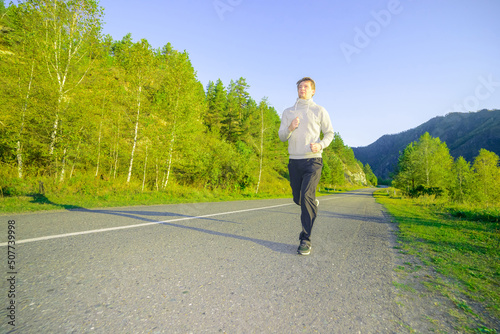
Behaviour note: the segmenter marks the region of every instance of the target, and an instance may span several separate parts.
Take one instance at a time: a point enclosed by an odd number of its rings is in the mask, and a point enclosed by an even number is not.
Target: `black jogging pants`
[[[313,225],[317,215],[316,195],[316,191],[321,175],[323,165],[322,158],[312,158],[308,159],[290,159],[288,165],[290,181],[293,196],[293,200],[296,204],[301,206],[301,215],[302,231],[299,237],[300,240],[305,240],[310,242],[310,238]]]

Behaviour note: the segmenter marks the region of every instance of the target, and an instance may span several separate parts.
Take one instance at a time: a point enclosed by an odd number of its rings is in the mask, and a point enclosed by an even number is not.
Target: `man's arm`
[[[334,137],[334,132],[333,128],[328,112],[323,108],[322,107],[321,118],[321,130],[323,133],[323,138],[319,143],[323,149],[330,145]]]
[[[294,125],[288,119],[286,111],[284,111],[282,117],[280,126],[279,131],[279,137],[282,142],[286,142],[289,138],[298,125],[298,120],[296,119],[293,121],[297,120],[296,125],[293,129],[292,125]]]

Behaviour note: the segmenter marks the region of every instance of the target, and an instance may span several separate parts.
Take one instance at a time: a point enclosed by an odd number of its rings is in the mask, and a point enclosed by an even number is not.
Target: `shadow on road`
[[[287,244],[260,239],[242,236],[234,234],[227,233],[210,230],[197,227],[187,226],[173,223],[165,222],[159,223],[159,224],[182,228],[213,235],[236,239],[240,240],[253,242],[259,245],[263,246],[272,250],[273,251],[286,254],[296,253],[296,245]]]
[[[252,242],[276,252],[287,254],[295,254],[296,245],[282,243],[234,234],[221,232],[208,229],[180,224],[178,221],[197,220],[207,220],[216,222],[236,224],[242,224],[233,221],[220,219],[208,216],[198,216],[179,213],[159,211],[112,209],[91,209],[70,205],[57,204],[51,201],[43,194],[37,194],[32,196],[33,198],[32,202],[43,204],[49,204],[70,211],[103,214],[129,218],[135,221],[141,221],[190,230],[211,235]],[[375,218],[357,214],[342,214],[324,210],[320,210],[319,215],[326,218],[339,219],[356,220],[365,222],[390,223],[385,217]],[[365,196],[373,197],[372,192],[360,191],[352,191],[348,195]],[[283,210],[275,210],[284,214]],[[161,220],[170,218],[170,220],[162,221]],[[286,213],[296,215],[296,213]],[[151,218],[156,216],[156,219]]]
[[[55,203],[49,200],[45,195],[38,194],[33,196],[33,202],[53,205],[73,212],[81,212],[103,214],[128,218],[149,223],[156,223],[160,225],[186,229],[202,233],[240,240],[253,242],[261,246],[268,248],[272,251],[287,254],[295,254],[296,245],[282,243],[228,233],[220,232],[202,228],[185,225],[168,221],[159,221],[163,218],[172,218],[173,221],[177,220],[207,220],[224,223],[241,224],[233,221],[201,216],[190,215],[171,212],[157,211],[134,210],[106,209],[91,209],[70,205],[63,205]],[[159,217],[160,219],[147,218],[150,217]]]
[[[373,216],[368,216],[357,214],[347,214],[337,213],[329,211],[321,211],[319,214],[323,217],[336,219],[355,220],[356,220],[364,222],[372,222],[384,224],[387,224],[392,223],[387,218],[383,217],[374,218]]]

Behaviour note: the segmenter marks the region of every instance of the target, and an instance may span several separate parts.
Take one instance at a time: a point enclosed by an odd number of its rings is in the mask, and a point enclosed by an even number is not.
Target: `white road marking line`
[[[210,214],[199,216],[192,216],[162,221],[122,226],[107,228],[76,232],[34,238],[21,240],[16,240],[16,244],[30,243],[32,242],[49,240],[59,238],[89,234],[105,232],[125,229],[134,228],[166,223],[205,218],[223,215],[248,212],[253,211],[262,210],[286,206],[294,204],[292,203],[285,204],[263,207],[248,209],[233,211]],[[0,243],[0,247],[7,246],[8,242]]]
[[[99,229],[54,235],[21,240],[16,240],[16,245],[19,244],[35,242],[67,237],[98,233],[119,230],[132,228],[143,227],[152,225],[196,219],[200,219],[217,216],[261,210],[269,209],[274,208],[292,205],[296,203],[287,203],[278,205],[263,207],[248,209],[210,214],[199,216],[192,216],[168,220],[146,223]],[[353,196],[355,195],[348,195],[346,196],[333,197],[327,198],[322,199],[324,200],[328,200],[347,197]],[[8,246],[8,242],[3,242],[5,243],[0,243],[0,247]]]

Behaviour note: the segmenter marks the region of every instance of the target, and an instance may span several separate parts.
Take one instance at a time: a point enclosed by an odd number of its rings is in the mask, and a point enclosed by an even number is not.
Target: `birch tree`
[[[500,159],[498,155],[485,149],[481,149],[478,156],[474,160],[473,166],[475,185],[474,196],[479,202],[483,202],[487,205],[499,203],[500,199],[500,167],[499,165]]]
[[[453,160],[445,143],[440,141],[440,139],[431,137],[429,133],[426,133],[420,137],[416,147],[418,152],[420,169],[425,179],[420,182],[427,187],[438,187],[442,189],[446,189],[449,183],[449,178],[453,161]]]
[[[19,128],[16,146],[16,158],[19,178],[24,174],[27,154],[37,159],[29,161],[35,169],[41,170],[52,160],[55,179],[63,180],[68,159],[79,154],[68,142],[64,142],[61,133],[61,120],[65,119],[67,137],[76,137],[81,128],[79,124],[73,126],[72,119],[81,119],[79,110],[72,110],[75,114],[70,117],[66,114],[71,101],[78,100],[77,93],[90,70],[99,42],[100,20],[101,10],[95,1],[45,1],[24,1],[16,7],[11,4],[10,17],[14,25],[12,43],[12,49],[16,62],[11,68],[11,73],[17,73],[19,96],[16,100],[19,107],[16,114],[20,119],[15,123]],[[55,152],[57,142],[61,143],[59,152]],[[27,151],[27,140],[30,144],[30,152]],[[52,157],[46,160],[45,154]]]
[[[426,191],[433,188],[439,191],[444,191],[449,189],[451,171],[453,160],[445,143],[441,142],[439,138],[433,138],[427,132],[420,137],[419,141],[409,144],[399,158],[397,175],[394,179],[395,186],[405,191],[413,196],[418,196],[422,194],[421,190],[416,191],[418,188]]]
[[[128,109],[134,110],[134,126],[131,152],[130,155],[128,173],[126,182],[129,183],[131,179],[133,170],[134,158],[139,137],[139,132],[141,121],[141,111],[145,102],[147,102],[147,94],[145,87],[152,84],[153,80],[153,71],[155,64],[155,60],[152,47],[145,39],[133,44],[130,33],[123,38],[121,42],[116,43],[113,50],[118,60],[120,66],[124,69],[126,80],[128,84],[125,88],[129,96]]]
[[[177,177],[184,177],[190,180],[196,174],[196,153],[200,145],[198,136],[203,136],[203,130],[202,115],[206,110],[205,96],[202,85],[197,81],[194,69],[186,52],[179,52],[173,49],[169,43],[162,50],[160,58],[165,70],[159,84],[158,94],[162,96],[158,101],[159,116],[166,122],[166,133],[168,133],[165,162],[162,189],[166,188],[172,176],[173,167],[176,161],[184,163],[177,168],[183,171],[183,176],[179,175]],[[177,154],[179,151],[182,155]]]
[[[453,164],[453,176],[451,184],[451,191],[450,189],[452,199],[457,202],[462,203],[469,197],[470,192],[472,189],[472,172],[471,168],[470,163],[466,161],[463,157],[459,157]]]
[[[11,5],[8,12],[2,13],[0,21],[0,45],[2,45],[7,49],[0,51],[0,72],[3,72],[2,77],[8,82],[1,82],[1,85],[11,92],[15,92],[15,96],[10,96],[8,105],[5,101],[1,102],[2,106],[7,107],[5,114],[10,114],[9,127],[13,133],[6,137],[15,139],[15,146],[18,178],[23,178],[24,174],[24,165],[26,129],[28,114],[32,106],[31,101],[34,78],[38,71],[37,55],[33,30],[35,30],[33,23],[26,20],[22,9]],[[5,96],[12,95],[6,92]]]
[[[93,55],[99,44],[100,33],[102,24],[101,19],[103,12],[97,1],[91,0],[77,0],[73,1],[65,0],[29,0],[19,6],[23,7],[25,18],[31,22],[37,28],[33,30],[35,35],[34,39],[37,49],[42,58],[43,65],[55,91],[56,100],[52,115],[53,119],[50,137],[49,154],[53,156],[58,138],[58,134],[61,117],[71,99],[70,95],[78,88],[89,72],[93,63]],[[65,152],[68,147],[64,147]],[[61,170],[62,175],[65,170]]]

